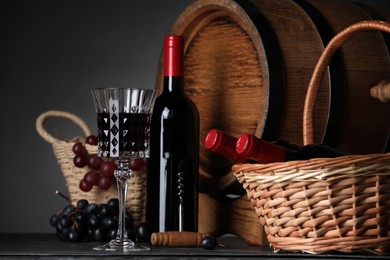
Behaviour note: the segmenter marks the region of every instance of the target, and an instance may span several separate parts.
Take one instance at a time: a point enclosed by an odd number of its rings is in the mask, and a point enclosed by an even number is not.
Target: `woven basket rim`
[[[264,181],[268,182],[272,181],[276,182],[291,181],[315,181],[359,176],[373,174],[373,173],[381,175],[390,175],[390,153],[385,154],[353,155],[344,156],[333,158],[316,158],[308,160],[293,161],[264,164],[237,164],[233,166],[233,173],[242,184],[245,181],[250,182],[257,181],[264,182]]]

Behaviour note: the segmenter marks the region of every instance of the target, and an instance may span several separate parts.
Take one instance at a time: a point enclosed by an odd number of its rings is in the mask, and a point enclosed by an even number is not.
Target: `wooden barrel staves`
[[[311,75],[317,61],[328,42],[337,32],[358,21],[373,19],[364,7],[349,2],[334,0],[198,0],[189,5],[176,20],[171,29],[171,33],[183,35],[185,39],[185,92],[196,104],[200,113],[200,161],[201,191],[208,194],[230,185],[236,180],[231,175],[232,161],[207,151],[204,145],[204,137],[210,129],[217,128],[235,136],[245,133],[254,134],[268,140],[283,139],[302,144],[302,119],[304,100]],[[388,142],[390,106],[370,97],[370,88],[383,80],[389,80],[390,72],[389,52],[383,34],[373,31],[360,34],[346,43],[334,57],[324,78],[317,101],[315,112],[314,141],[328,144],[352,154],[374,153],[383,151]],[[161,59],[157,75],[157,89],[162,88],[163,67]],[[242,237],[255,244],[260,234],[251,236],[244,231]],[[240,224],[244,225],[253,220],[251,215]],[[211,229],[205,226],[200,223],[200,229]],[[231,227],[234,221],[227,221]]]

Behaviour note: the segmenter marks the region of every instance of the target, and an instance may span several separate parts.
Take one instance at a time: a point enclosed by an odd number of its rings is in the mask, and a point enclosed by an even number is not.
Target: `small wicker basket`
[[[73,203],[80,199],[86,199],[91,203],[93,202],[98,204],[105,203],[111,198],[117,198],[118,196],[116,185],[112,185],[106,192],[97,187],[93,187],[91,191],[87,192],[80,191],[79,183],[89,169],[88,167],[80,168],[74,166],[73,161],[74,154],[72,150],[73,145],[79,141],[83,143],[90,154],[97,154],[97,146],[93,146],[85,143],[85,137],[91,135],[90,129],[82,119],[74,114],[67,112],[54,110],[42,113],[36,120],[36,130],[44,140],[51,144],[61,170],[65,179],[70,197]],[[146,172],[134,172],[129,184],[127,199],[127,211],[132,215],[135,225],[145,221],[145,210]],[[78,136],[68,140],[59,139],[53,136],[43,128],[45,121],[52,117],[65,118],[70,120],[81,128],[85,135],[84,137]]]
[[[334,158],[320,158],[303,161],[295,161],[265,164],[251,164],[233,165],[234,174],[246,190],[249,198],[264,228],[269,242],[275,250],[300,251],[311,253],[321,253],[331,251],[350,252],[360,250],[364,250],[376,253],[382,253],[390,250],[390,153],[385,154],[353,155]],[[390,32],[390,23],[379,21],[363,21],[352,25],[336,35],[325,49],[314,71],[308,89],[304,108],[303,125],[304,144],[313,143],[313,111],[319,86],[332,55],[355,32],[374,29]]]

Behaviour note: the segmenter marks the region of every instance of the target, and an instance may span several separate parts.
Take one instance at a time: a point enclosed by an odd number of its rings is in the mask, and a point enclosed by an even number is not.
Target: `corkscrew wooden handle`
[[[187,232],[172,231],[168,232],[160,232],[152,233],[151,238],[151,244],[154,246],[177,247],[195,247],[199,246],[200,242],[206,235],[201,233],[195,232]]]

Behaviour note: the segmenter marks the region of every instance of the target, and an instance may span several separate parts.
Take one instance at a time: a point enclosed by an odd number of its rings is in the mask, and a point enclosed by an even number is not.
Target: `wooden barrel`
[[[283,139],[302,144],[302,111],[308,83],[315,65],[326,44],[336,33],[355,22],[372,18],[362,7],[349,2],[337,0],[235,0],[198,0],[189,5],[177,19],[172,28],[171,33],[183,35],[185,39],[185,92],[198,106],[201,121],[200,168],[201,176],[213,178],[220,177],[228,173],[233,162],[207,151],[204,145],[204,137],[210,129],[217,128],[235,136],[245,133],[254,134],[268,140]],[[358,35],[346,43],[333,59],[322,85],[317,104],[315,123],[315,141],[328,144],[352,154],[361,154],[381,152],[387,144],[390,122],[388,118],[390,106],[370,97],[369,88],[381,81],[390,77],[389,51],[381,32],[366,32]],[[161,61],[158,71],[157,88],[162,89],[162,66]]]
[[[201,191],[207,193],[227,187],[236,179],[229,173],[234,162],[208,151],[204,145],[204,139],[208,131],[213,128],[220,129],[236,137],[243,133],[253,134],[268,140],[283,139],[302,144],[302,120],[304,103],[307,87],[316,63],[328,41],[338,32],[357,21],[373,19],[367,11],[359,5],[339,0],[197,0],[188,6],[175,21],[170,32],[184,36],[185,42],[184,70],[185,82],[185,92],[196,104],[200,113],[200,163]],[[382,103],[370,97],[370,88],[379,82],[390,78],[389,52],[383,35],[379,32],[363,32],[347,42],[334,57],[324,78],[320,90],[315,111],[314,141],[320,143],[325,143],[352,154],[362,154],[382,152],[388,141],[390,122],[390,105]],[[163,66],[161,58],[157,74],[157,88],[162,89]]]

